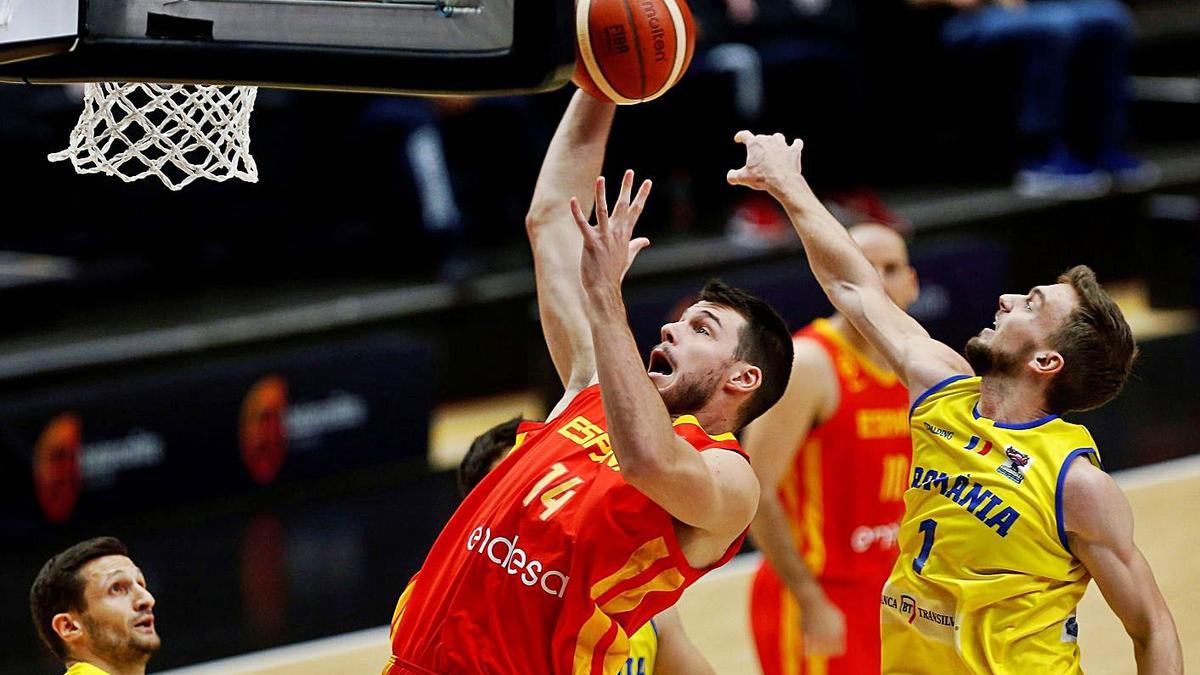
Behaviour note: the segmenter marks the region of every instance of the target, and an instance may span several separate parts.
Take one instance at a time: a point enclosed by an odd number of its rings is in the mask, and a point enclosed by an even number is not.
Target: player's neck
[[[843,315],[835,313],[828,319],[832,327],[853,347],[864,357],[880,369],[890,371],[891,367],[883,357],[881,352],[874,348],[871,344]]]
[[[1050,413],[1044,409],[1045,393],[1040,384],[1026,378],[995,374],[985,376],[981,379],[978,411],[981,416],[997,422],[1008,424],[1019,424],[1036,421],[1047,417]]]
[[[719,389],[701,409],[686,414],[694,416],[702,429],[709,435],[716,436],[726,433],[734,433],[736,424],[736,411],[741,407],[736,405],[730,405],[727,400],[721,401],[727,395]]]

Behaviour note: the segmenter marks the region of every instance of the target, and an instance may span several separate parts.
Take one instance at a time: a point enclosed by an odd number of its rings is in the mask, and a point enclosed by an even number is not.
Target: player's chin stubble
[[[967,343],[964,349],[964,356],[978,376],[1012,374],[1019,370],[1021,363],[1021,358],[1017,355],[997,350],[987,344],[980,337],[972,337]]]
[[[145,663],[154,652],[159,648],[161,641],[158,635],[122,634],[85,616],[83,620],[92,639],[92,649],[99,656],[113,663],[124,664],[136,664]]]
[[[695,413],[706,405],[716,391],[722,376],[721,371],[713,371],[700,376],[689,378],[682,376],[676,386],[662,393],[664,403],[672,416]]]

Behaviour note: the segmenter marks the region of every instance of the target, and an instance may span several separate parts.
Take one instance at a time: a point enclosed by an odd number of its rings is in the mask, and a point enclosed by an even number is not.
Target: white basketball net
[[[254,184],[258,179],[257,167],[250,152],[249,122],[257,92],[255,87],[223,87],[208,85],[177,85],[122,83],[90,83],[85,86],[83,111],[71,134],[69,148],[47,156],[50,161],[70,160],[78,173],[105,173],[128,182],[155,175],[171,190],[178,190],[199,178],[221,182],[235,177]]]

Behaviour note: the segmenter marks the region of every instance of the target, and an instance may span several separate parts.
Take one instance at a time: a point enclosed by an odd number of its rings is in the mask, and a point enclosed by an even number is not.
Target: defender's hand
[[[805,602],[801,611],[801,626],[805,655],[814,656],[836,657],[845,653],[846,627],[844,613],[821,594],[820,598]]]
[[[787,186],[803,179],[801,171],[801,153],[804,143],[798,138],[789,145],[782,134],[759,135],[743,130],[735,134],[734,141],[746,146],[747,157],[745,165],[739,169],[729,171],[727,175],[728,182],[733,185],[742,185],[758,190],[766,191],[776,196]]]
[[[652,186],[651,180],[644,180],[636,196],[631,201],[631,196],[634,174],[631,169],[624,174],[618,199],[610,217],[605,192],[605,180],[602,176],[597,179],[595,204],[596,226],[590,225],[576,198],[571,199],[571,211],[584,239],[581,261],[581,278],[584,288],[589,294],[594,291],[618,289],[623,278],[639,252],[650,244],[645,237],[632,238],[633,229],[643,210]]]

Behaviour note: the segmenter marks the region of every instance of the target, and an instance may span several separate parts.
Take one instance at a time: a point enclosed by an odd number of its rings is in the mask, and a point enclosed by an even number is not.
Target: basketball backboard
[[[40,83],[113,81],[260,85],[277,87],[419,93],[471,93],[537,91],[559,87],[569,79],[574,65],[574,25],[572,0],[0,0],[0,25],[7,5],[12,17],[0,30],[0,81]]]
[[[0,63],[42,57],[68,51],[74,43],[79,27],[79,0],[0,0]]]

